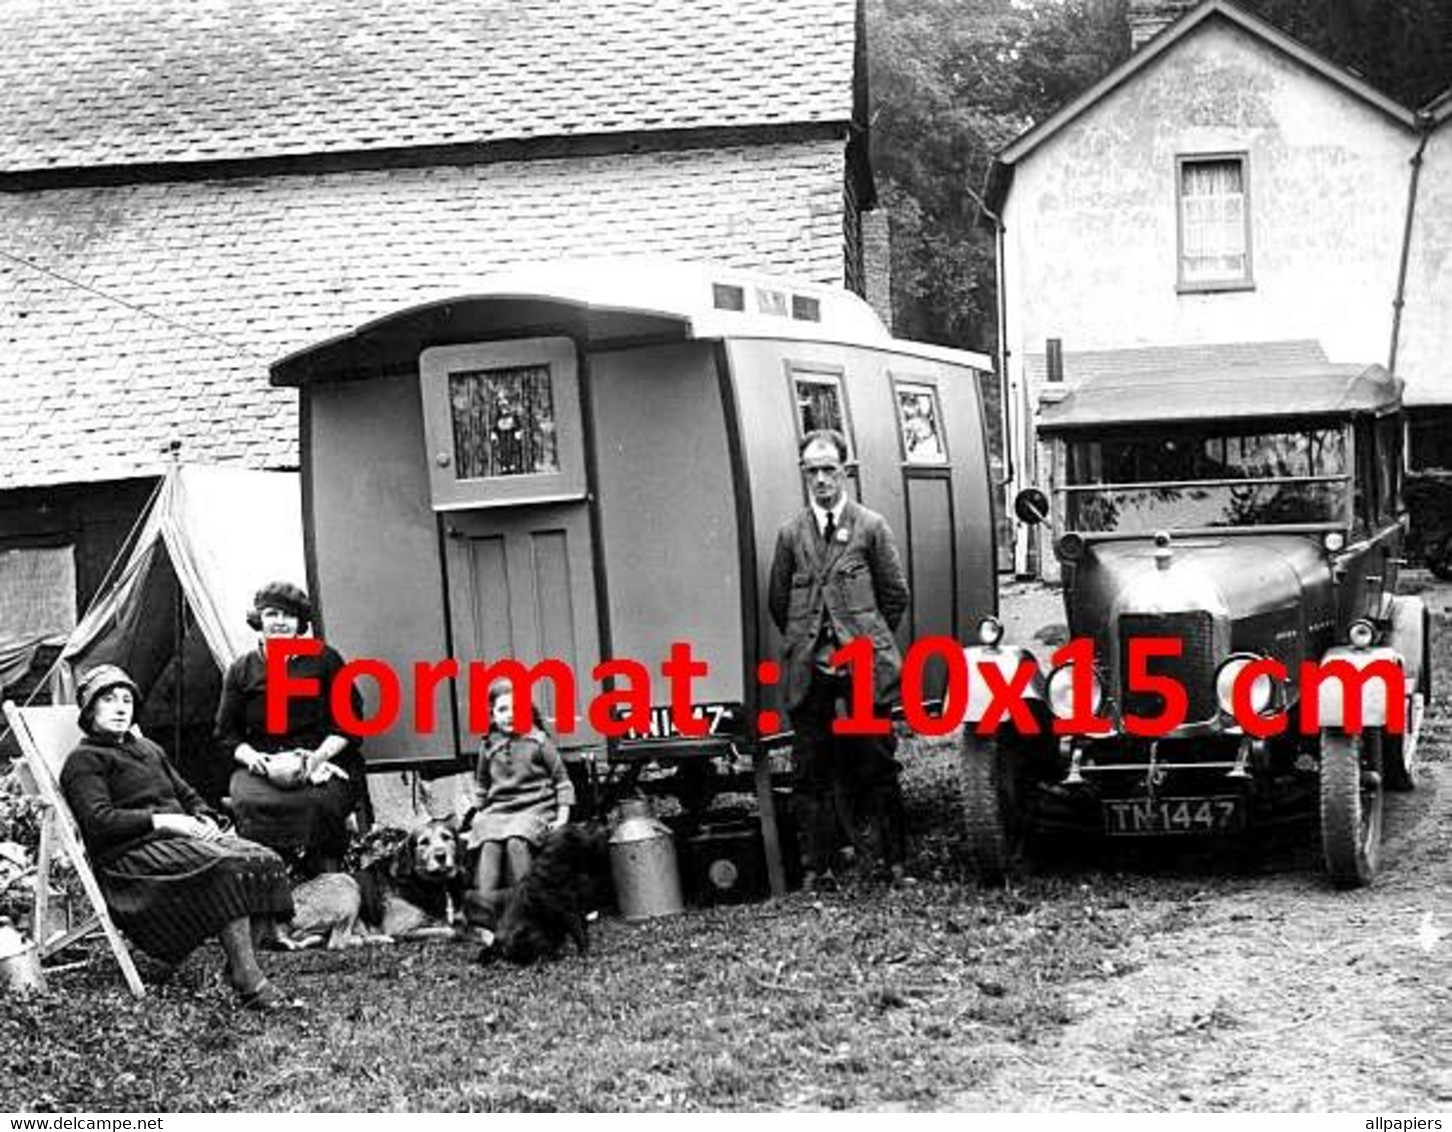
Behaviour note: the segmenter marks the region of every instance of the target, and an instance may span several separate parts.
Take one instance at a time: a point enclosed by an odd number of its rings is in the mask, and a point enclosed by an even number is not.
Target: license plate
[[[706,734],[712,736],[739,731],[738,723],[740,708],[738,704],[718,703],[694,704],[691,709],[692,717],[706,722],[708,729]],[[623,737],[628,740],[683,738],[694,738],[698,736],[685,736],[677,729],[671,708],[667,704],[650,708],[650,726],[648,731],[642,732],[636,729],[628,730]]]
[[[1239,797],[1200,797],[1115,800],[1104,800],[1103,805],[1106,834],[1113,836],[1194,834],[1222,833],[1240,828],[1243,802]]]

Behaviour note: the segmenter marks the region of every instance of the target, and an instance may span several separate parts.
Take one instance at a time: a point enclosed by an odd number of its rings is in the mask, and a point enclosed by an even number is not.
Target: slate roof
[[[856,0],[72,0],[0,0],[0,171],[268,157],[658,130],[843,122],[852,118]]]
[[[400,308],[448,298],[481,274],[521,263],[587,254],[657,255],[780,272],[836,285],[842,280],[844,129],[858,107],[856,0],[35,0],[0,0],[0,184],[26,192],[0,192],[0,489],[154,474],[165,468],[167,445],[180,440],[184,459],[277,468],[297,465],[296,394],[267,385],[270,362]],[[636,147],[642,134],[672,132],[672,145]],[[412,150],[436,164],[394,160]],[[453,158],[457,146],[495,147]]]

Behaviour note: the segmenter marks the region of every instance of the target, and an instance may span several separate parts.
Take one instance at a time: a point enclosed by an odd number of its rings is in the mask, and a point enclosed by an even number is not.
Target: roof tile
[[[654,129],[847,121],[852,110],[856,0],[501,0],[0,0],[0,88],[6,91],[6,112],[0,119],[0,170],[335,153],[385,147],[486,142]]]

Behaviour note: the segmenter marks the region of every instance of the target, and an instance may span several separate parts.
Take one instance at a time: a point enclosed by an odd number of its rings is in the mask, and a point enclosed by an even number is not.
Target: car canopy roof
[[[1060,401],[1043,403],[1038,428],[1047,432],[1121,425],[1180,422],[1227,421],[1254,418],[1317,415],[1383,414],[1399,406],[1402,382],[1378,365],[1316,363],[1299,363],[1282,365],[1248,364],[1176,370],[1162,375],[1097,374],[1072,385]]]

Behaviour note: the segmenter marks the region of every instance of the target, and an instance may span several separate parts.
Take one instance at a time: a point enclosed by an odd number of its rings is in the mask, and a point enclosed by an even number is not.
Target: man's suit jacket
[[[882,516],[848,498],[832,542],[825,544],[810,506],[780,527],[769,582],[768,605],[773,620],[783,635],[782,686],[784,704],[789,711],[800,705],[811,685],[813,656],[825,609],[839,645],[866,635],[874,644],[874,696],[876,704],[894,703],[899,695],[901,656],[892,635],[909,604],[909,589],[894,535]]]

